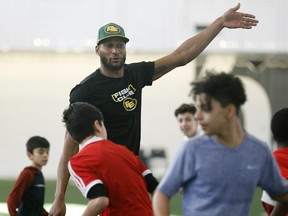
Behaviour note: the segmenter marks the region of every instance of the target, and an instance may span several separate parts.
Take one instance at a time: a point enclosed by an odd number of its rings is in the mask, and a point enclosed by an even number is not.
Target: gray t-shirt
[[[203,216],[232,216],[248,216],[249,209],[256,187],[260,187],[265,190],[270,194],[277,195],[281,195],[288,191],[288,182],[281,177],[275,161],[267,145],[251,135],[245,132],[245,137],[242,143],[238,146],[234,148],[229,148],[219,143],[210,136],[205,135],[191,139],[182,145],[170,165],[158,188],[161,192],[170,197],[177,193],[180,187],[184,189],[183,198],[183,211],[184,215]]]

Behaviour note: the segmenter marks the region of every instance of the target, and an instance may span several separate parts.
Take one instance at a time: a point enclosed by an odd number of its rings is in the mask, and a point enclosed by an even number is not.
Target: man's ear
[[[98,56],[99,56],[99,45],[96,45],[95,47],[95,51]]]

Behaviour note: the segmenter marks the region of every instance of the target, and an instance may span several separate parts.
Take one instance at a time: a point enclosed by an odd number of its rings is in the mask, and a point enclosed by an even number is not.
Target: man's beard
[[[107,58],[105,56],[101,55],[100,54],[100,59],[102,63],[108,70],[113,71],[117,71],[121,69],[122,69],[123,66],[126,60],[126,55],[124,55],[122,59],[118,65],[115,65],[115,66],[109,63]]]

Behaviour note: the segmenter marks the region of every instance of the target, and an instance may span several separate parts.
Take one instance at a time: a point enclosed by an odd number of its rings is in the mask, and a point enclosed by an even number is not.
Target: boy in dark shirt
[[[45,138],[38,136],[33,136],[26,142],[27,154],[28,158],[32,161],[31,165],[23,169],[18,178],[8,197],[7,201],[8,209],[10,216],[48,216],[47,211],[43,208],[44,202],[45,187],[45,183],[43,175],[41,171],[42,167],[47,164],[49,153],[50,144]]]

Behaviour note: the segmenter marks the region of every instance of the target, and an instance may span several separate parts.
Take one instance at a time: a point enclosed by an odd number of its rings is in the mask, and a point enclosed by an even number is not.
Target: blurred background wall
[[[134,0],[108,0],[104,1],[86,0],[41,1],[37,0],[10,0],[0,2],[0,25],[1,29],[0,40],[0,119],[1,155],[0,178],[15,178],[23,168],[30,163],[25,154],[25,144],[30,136],[37,135],[46,137],[51,142],[50,160],[43,171],[46,178],[55,178],[59,158],[62,151],[64,130],[61,120],[62,110],[67,107],[70,89],[99,66],[99,60],[94,51],[98,28],[109,22],[115,22],[123,26],[130,40],[127,46],[127,63],[138,61],[147,61],[154,60],[172,51],[182,42],[189,37],[196,34],[228,9],[241,2],[240,11],[255,14],[260,22],[257,27],[251,30],[232,30],[224,29],[202,54],[193,62],[172,72],[154,83],[152,87],[145,87],[143,94],[142,129],[142,149],[149,155],[154,148],[165,150],[168,163],[181,143],[182,137],[173,113],[182,102],[193,102],[189,96],[190,82],[207,69],[231,72],[235,70],[247,87],[248,101],[243,110],[245,128],[261,139],[271,143],[269,124],[272,113],[283,106],[287,106],[287,101],[285,96],[287,67],[288,37],[287,13],[288,1],[256,0],[228,0],[204,0],[200,1],[190,0],[148,0],[144,1]]]
[[[209,24],[228,9],[241,2],[241,11],[255,14],[260,21],[259,26],[252,31],[234,30],[223,30],[209,47],[208,51],[267,52],[287,52],[288,46],[286,42],[288,35],[287,14],[288,2],[284,0],[273,1],[269,0],[204,0],[200,1],[190,0],[148,0],[144,1],[134,0],[112,0],[102,1],[88,0],[84,2],[80,0],[64,0],[60,1],[54,0],[45,1],[31,0],[13,0],[5,1],[1,0],[0,5],[1,15],[0,24],[1,28],[0,41],[0,48],[3,52],[16,50],[21,51],[31,50],[36,51],[52,51],[67,52],[92,51],[94,46],[98,28],[109,22],[116,22],[123,26],[131,40],[128,45],[130,51],[141,52],[168,52],[176,48],[178,44]]]

